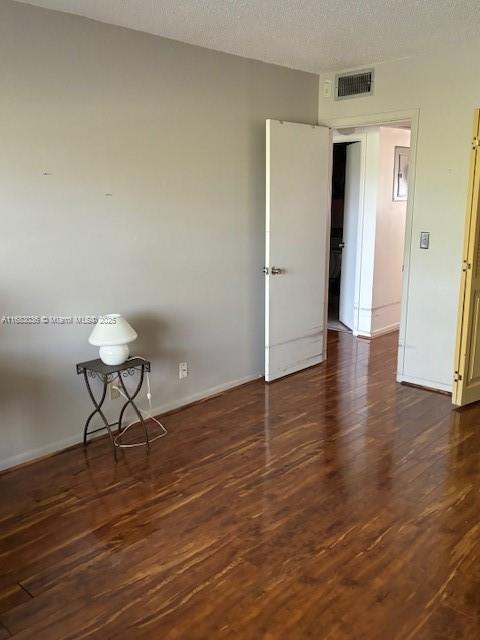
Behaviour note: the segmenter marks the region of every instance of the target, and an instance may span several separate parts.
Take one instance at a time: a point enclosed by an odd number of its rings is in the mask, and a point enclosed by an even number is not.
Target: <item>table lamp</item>
[[[107,314],[109,315],[100,316],[96,324],[89,337],[89,344],[100,347],[99,352],[101,360],[108,365],[118,365],[123,363],[129,358],[129,349],[128,344],[137,338],[137,333],[125,319],[121,314]]]

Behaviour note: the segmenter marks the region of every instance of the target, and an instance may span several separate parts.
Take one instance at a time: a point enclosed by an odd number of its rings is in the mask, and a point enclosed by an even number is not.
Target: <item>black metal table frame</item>
[[[115,461],[117,461],[117,449],[133,445],[122,445],[119,441],[123,433],[122,426],[123,417],[128,406],[132,407],[145,431],[145,441],[137,444],[143,444],[150,450],[150,444],[147,426],[141,413],[134,401],[143,386],[145,372],[150,372],[150,362],[139,358],[134,358],[117,367],[104,365],[98,360],[77,364],[77,374],[83,374],[88,393],[95,408],[88,417],[85,424],[83,438],[84,447],[88,444],[88,436],[101,431],[107,430],[111,441]],[[119,380],[123,395],[127,398],[121,408],[118,421],[109,423],[102,409],[107,394],[108,386],[115,380]],[[130,394],[123,379],[134,374],[138,370],[140,374],[137,386],[134,391]],[[103,389],[99,400],[97,400],[91,386],[89,378],[98,378],[103,384]],[[105,426],[88,431],[89,426],[92,420],[98,413]],[[113,436],[112,427],[118,427],[117,436]]]

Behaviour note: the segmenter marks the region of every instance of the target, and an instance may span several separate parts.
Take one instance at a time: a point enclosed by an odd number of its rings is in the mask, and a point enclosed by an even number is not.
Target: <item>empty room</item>
[[[480,46],[480,5],[475,0],[304,0],[295,3],[282,0],[0,0],[0,525],[0,640],[133,640],[476,640],[480,635],[480,85],[476,80]]]

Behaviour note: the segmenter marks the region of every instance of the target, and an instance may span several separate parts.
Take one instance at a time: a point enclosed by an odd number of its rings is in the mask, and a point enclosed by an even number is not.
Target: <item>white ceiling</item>
[[[84,16],[101,21],[167,37],[201,46],[308,71],[336,70],[405,57],[418,53],[456,46],[465,39],[478,38],[480,23],[480,0],[16,0],[26,3]]]

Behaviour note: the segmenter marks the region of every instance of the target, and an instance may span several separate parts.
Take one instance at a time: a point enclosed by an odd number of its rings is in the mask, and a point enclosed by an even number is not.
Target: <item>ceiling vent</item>
[[[371,95],[373,94],[373,85],[374,73],[373,68],[369,70],[363,70],[360,72],[337,74],[335,81],[335,99],[339,100],[356,97]]]

